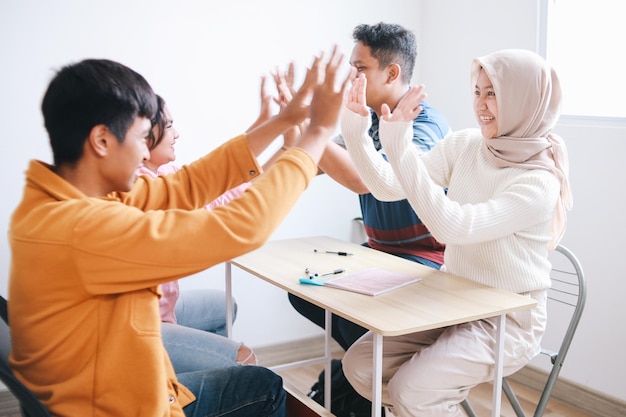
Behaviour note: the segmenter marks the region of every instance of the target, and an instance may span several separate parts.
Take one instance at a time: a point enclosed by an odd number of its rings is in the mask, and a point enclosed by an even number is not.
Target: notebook
[[[373,296],[380,295],[413,283],[421,281],[421,278],[417,276],[398,273],[378,268],[370,268],[357,272],[339,277],[319,278],[321,277],[305,278],[300,278],[299,282],[303,284],[314,285],[327,286],[355,292]]]

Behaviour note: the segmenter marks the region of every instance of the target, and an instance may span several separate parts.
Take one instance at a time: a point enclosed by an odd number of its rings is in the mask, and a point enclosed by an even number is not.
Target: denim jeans
[[[235,366],[227,368],[205,371],[200,371],[177,374],[178,380],[196,395],[196,401],[184,408],[185,416],[190,417],[214,417],[221,416],[254,417],[286,417],[286,394],[283,388],[282,378],[266,368],[254,366]]]
[[[176,373],[180,373],[223,368],[236,365],[237,354],[241,343],[225,337],[226,317],[225,292],[217,290],[194,290],[192,291],[182,291],[175,307],[178,324],[168,323],[161,323],[162,339]],[[233,314],[233,319],[236,314],[236,305]]]
[[[175,306],[175,312],[178,324],[196,329],[218,334],[226,337],[226,296],[224,291],[220,290],[206,290],[181,290],[180,294]],[[237,309],[236,303],[233,303],[233,323],[236,317]]]

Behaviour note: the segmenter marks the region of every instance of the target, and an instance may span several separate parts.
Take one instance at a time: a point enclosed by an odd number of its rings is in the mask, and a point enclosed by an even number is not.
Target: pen
[[[337,269],[335,270],[319,274],[317,273],[314,274],[315,277],[319,277],[323,276],[339,274],[345,272],[345,269]]]
[[[354,254],[343,251],[331,251],[327,250],[323,251],[316,249],[313,251],[317,253],[320,252],[332,254],[336,254],[340,256],[349,256]]]

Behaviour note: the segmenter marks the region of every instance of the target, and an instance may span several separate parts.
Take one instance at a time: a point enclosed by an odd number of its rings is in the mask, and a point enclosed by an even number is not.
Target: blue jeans
[[[226,296],[224,291],[220,290],[182,290],[176,303],[175,310],[177,321],[180,325],[221,335],[226,337]],[[236,317],[237,309],[236,303],[233,303],[233,323]]]
[[[191,291],[182,291],[175,307],[178,324],[168,323],[161,323],[162,339],[176,373],[180,373],[224,368],[236,365],[237,354],[241,343],[225,337],[226,331],[226,315],[225,292],[218,290],[195,290]],[[233,320],[236,314],[236,305],[234,305]]]
[[[182,373],[177,375],[179,381],[193,392],[196,396],[196,401],[184,408],[185,416],[192,417],[236,416],[241,417],[282,417],[286,416],[286,394],[283,388],[282,378],[266,368],[254,366],[236,366],[214,370]]]

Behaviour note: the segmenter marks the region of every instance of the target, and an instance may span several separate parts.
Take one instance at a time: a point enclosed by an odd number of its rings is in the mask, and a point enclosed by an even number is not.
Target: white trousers
[[[422,417],[460,417],[464,415],[459,404],[466,398],[471,388],[481,383],[493,380],[495,363],[496,318],[482,320],[401,336],[383,338],[382,380],[383,384],[382,403],[390,408],[397,417],[417,416]],[[505,327],[504,356],[503,367],[505,376],[512,374],[526,365],[540,350],[540,344],[546,325],[546,291],[538,291],[527,295],[537,300],[537,306],[531,310],[525,310],[507,315]],[[343,369],[347,379],[361,395],[371,400],[372,394],[373,334],[368,332],[351,346],[343,358]]]

